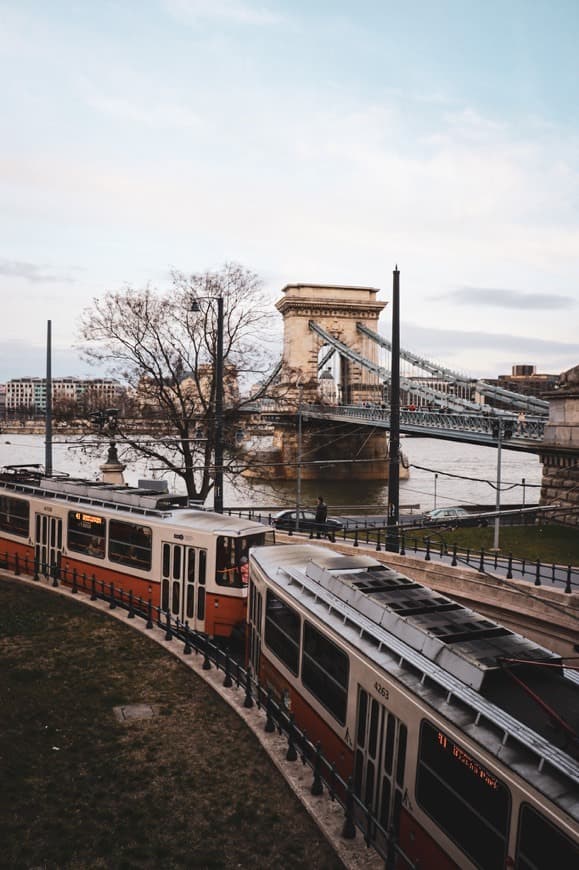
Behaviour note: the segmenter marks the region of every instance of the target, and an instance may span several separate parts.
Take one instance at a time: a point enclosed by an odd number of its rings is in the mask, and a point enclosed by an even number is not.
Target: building
[[[124,394],[124,388],[117,380],[109,378],[85,379],[70,377],[52,378],[52,401],[55,408],[59,403],[71,406],[77,405],[80,409],[114,406]],[[9,380],[5,386],[5,406],[7,415],[21,410],[31,414],[43,414],[46,408],[46,379],[38,377],[25,377]]]
[[[547,374],[537,373],[535,365],[525,364],[512,365],[511,375],[499,375],[497,379],[484,378],[486,382],[514,392],[529,396],[542,397],[554,390],[558,382],[559,374]]]

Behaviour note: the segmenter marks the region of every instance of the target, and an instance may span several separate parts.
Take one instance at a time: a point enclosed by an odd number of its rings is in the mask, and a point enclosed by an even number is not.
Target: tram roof
[[[133,487],[110,484],[99,481],[90,481],[78,478],[48,478],[32,474],[1,474],[0,485],[13,492],[39,497],[62,500],[70,504],[85,505],[152,517],[161,522],[185,526],[209,533],[241,536],[267,530],[264,525],[251,520],[192,507],[187,496],[140,487]]]
[[[541,704],[558,713],[571,730],[579,731],[579,683],[565,675],[560,658],[550,651],[421,586],[369,556],[342,556],[323,546],[294,544],[280,547],[260,547],[251,551],[251,557],[273,583],[378,667],[393,675],[429,705],[444,711],[445,716],[530,781],[579,819],[577,792],[579,781],[579,748],[564,729],[554,727],[553,718]],[[430,613],[403,612],[400,603],[420,601],[434,604]],[[474,631],[472,640],[456,640],[445,634],[449,625]],[[536,665],[547,663],[551,667],[538,667],[531,664],[500,666],[500,657],[523,659]],[[530,691],[523,689],[508,673],[513,671]],[[490,638],[484,634],[494,629],[502,629]]]

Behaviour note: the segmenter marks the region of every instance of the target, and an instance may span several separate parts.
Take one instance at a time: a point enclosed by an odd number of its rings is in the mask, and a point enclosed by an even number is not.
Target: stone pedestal
[[[116,446],[114,442],[110,442],[107,458],[105,463],[99,467],[101,472],[101,480],[105,483],[116,485],[125,485],[125,482],[123,473],[126,466],[119,461]]]

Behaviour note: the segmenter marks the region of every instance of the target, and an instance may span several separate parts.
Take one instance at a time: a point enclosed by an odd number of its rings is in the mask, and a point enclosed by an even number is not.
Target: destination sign
[[[437,733],[438,746],[473,774],[478,779],[490,788],[494,790],[498,789],[498,782],[484,767],[440,730]]]
[[[79,512],[74,513],[75,520],[92,525],[101,525],[103,522],[103,518],[96,516],[86,514]]]

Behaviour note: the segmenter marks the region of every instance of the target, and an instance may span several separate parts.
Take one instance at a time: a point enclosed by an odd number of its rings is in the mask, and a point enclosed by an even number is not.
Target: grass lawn
[[[543,526],[501,526],[499,540],[501,554],[507,555],[511,552],[514,557],[531,561],[538,559],[543,563],[554,563],[579,566],[579,530],[555,525]],[[474,551],[489,551],[493,546],[494,526],[482,528],[468,528],[453,530],[447,529],[408,531],[405,536],[406,549],[410,552],[415,538],[421,547],[424,538],[430,537],[432,543],[438,545],[442,539],[451,549],[455,542],[462,551],[468,548]]]
[[[202,680],[153,642],[116,621],[77,602],[10,580],[0,580],[0,820],[1,866],[15,870],[84,870],[91,868],[335,868],[342,864],[245,725]],[[158,705],[159,715],[151,719],[119,723],[113,713],[113,707],[140,703]]]

